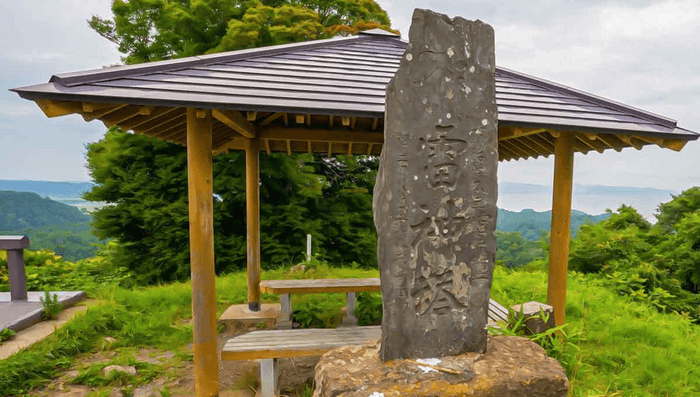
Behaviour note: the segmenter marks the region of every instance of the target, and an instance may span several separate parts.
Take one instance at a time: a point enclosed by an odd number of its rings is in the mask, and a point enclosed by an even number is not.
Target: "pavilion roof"
[[[256,136],[263,138],[265,151],[308,151],[334,153],[378,154],[381,150],[385,88],[396,71],[407,44],[397,36],[377,29],[356,36],[289,44],[142,64],[107,68],[52,76],[48,83],[14,89],[21,97],[35,101],[49,117],[79,112],[87,120],[101,119],[108,126],[117,124],[123,129],[155,136],[183,144],[186,140],[185,108],[214,109],[214,147],[216,152],[242,148],[242,138]],[[575,149],[580,152],[637,147],[654,144],[679,151],[687,141],[697,139],[699,134],[678,127],[674,120],[551,82],[510,70],[496,67],[496,93],[498,109],[500,158],[507,160],[553,154],[553,138],[563,131],[577,131]]]

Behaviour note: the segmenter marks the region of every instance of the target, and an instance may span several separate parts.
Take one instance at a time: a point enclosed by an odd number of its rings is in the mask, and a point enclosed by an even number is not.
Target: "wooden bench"
[[[381,334],[380,326],[367,326],[363,327],[344,327],[333,329],[301,329],[269,330],[254,331],[228,340],[222,351],[222,360],[245,360],[260,359],[260,394],[264,397],[272,397],[278,395],[279,369],[277,363],[277,358],[286,358],[306,356],[317,356],[335,348],[348,345],[361,345],[372,339],[380,338]]]
[[[281,309],[281,317],[277,327],[283,329],[292,327],[291,317],[292,313],[290,294],[295,293],[347,293],[347,314],[343,321],[343,325],[357,325],[357,319],[355,315],[356,301],[356,292],[381,292],[380,278],[359,278],[357,279],[313,279],[291,280],[265,280],[260,283],[261,291],[280,295]],[[491,298],[489,306],[488,319],[489,325],[494,326],[500,321],[506,321],[508,316],[508,310]]]

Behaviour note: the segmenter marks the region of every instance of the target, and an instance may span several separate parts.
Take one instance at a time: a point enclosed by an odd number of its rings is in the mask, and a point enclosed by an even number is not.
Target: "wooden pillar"
[[[554,317],[555,325],[565,324],[566,287],[568,264],[572,194],[573,164],[574,152],[573,148],[574,136],[570,133],[563,132],[555,140],[555,149],[552,214],[551,229],[551,238],[548,279],[548,304],[554,307]]]
[[[259,164],[260,140],[256,138],[245,140],[246,170],[246,203],[247,225],[247,264],[248,286],[248,304],[251,311],[260,311],[260,204],[259,195]]]
[[[195,396],[202,397],[218,396],[219,392],[219,377],[215,285],[213,214],[212,135],[212,111],[187,108],[187,145],[190,246],[192,293],[194,367]]]

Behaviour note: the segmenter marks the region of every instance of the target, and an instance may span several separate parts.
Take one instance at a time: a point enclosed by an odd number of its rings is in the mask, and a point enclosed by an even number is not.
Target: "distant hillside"
[[[44,197],[64,199],[82,199],[82,194],[92,188],[93,184],[89,182],[57,182],[41,181],[19,180],[0,180],[0,191],[4,190],[24,192],[32,192]]]
[[[537,240],[540,236],[540,230],[549,231],[551,223],[551,211],[538,212],[531,209],[525,209],[519,212],[515,212],[502,209],[498,209],[497,230],[505,232],[518,232],[525,238],[531,240]],[[597,223],[609,217],[608,213],[597,215],[590,215],[580,211],[572,210],[571,223],[571,231],[574,236],[580,226],[588,222]]]
[[[30,239],[30,249],[34,250],[43,249],[49,249],[71,261],[94,256],[97,252],[99,245],[105,243],[92,234],[90,222],[92,217],[81,212],[78,208],[49,199],[30,192],[0,191],[0,235],[27,235]]]
[[[0,191],[0,230],[14,230],[24,228],[37,228],[52,225],[62,225],[76,223],[86,223],[90,222],[90,216],[83,213],[75,207],[44,198],[35,193],[28,192]]]

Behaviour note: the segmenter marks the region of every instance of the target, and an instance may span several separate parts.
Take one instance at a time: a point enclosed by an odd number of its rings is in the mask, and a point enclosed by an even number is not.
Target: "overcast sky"
[[[629,0],[625,1],[516,1],[378,0],[379,4],[388,12],[393,24],[406,39],[412,11],[416,7],[432,9],[449,15],[482,20],[492,25],[496,33],[496,57],[498,65],[574,87],[678,120],[680,126],[700,133],[700,0],[680,1]],[[119,54],[113,44],[103,39],[88,27],[86,21],[92,14],[110,17],[110,0],[25,0],[4,3],[0,19],[0,179],[20,179],[66,181],[90,180],[84,165],[85,144],[100,139],[106,128],[98,121],[87,123],[76,115],[47,119],[36,105],[9,92],[9,88],[46,82],[52,74],[97,68],[119,62]],[[680,191],[699,184],[700,142],[690,142],[681,153],[649,146],[640,151],[630,149],[576,156],[574,178],[577,184],[650,187]],[[546,159],[500,163],[499,180],[551,185],[553,156]]]

